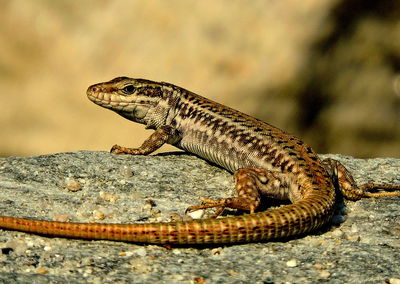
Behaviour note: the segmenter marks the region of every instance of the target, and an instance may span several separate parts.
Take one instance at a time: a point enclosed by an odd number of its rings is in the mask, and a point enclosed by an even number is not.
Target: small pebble
[[[129,166],[125,165],[124,165],[120,167],[119,171],[124,178],[129,178],[133,176],[134,175],[133,171]]]
[[[198,277],[197,277],[193,278],[193,279],[195,283],[204,284],[206,283],[206,280],[204,278]]]
[[[177,249],[174,249],[173,251],[172,249],[172,253],[176,255],[180,255],[182,253],[181,250]]]
[[[343,237],[347,240],[356,242],[360,242],[361,240],[361,239],[360,235],[354,234],[350,234],[352,235],[346,235]]]
[[[324,270],[325,268],[325,266],[319,263],[315,263],[317,264],[314,264],[315,269],[320,270]]]
[[[69,191],[74,192],[78,191],[82,189],[82,187],[81,183],[77,180],[71,177],[67,177],[65,180],[65,188]]]
[[[332,231],[331,235],[332,233],[332,237],[333,236],[337,238],[340,238],[344,236],[344,232],[343,231],[339,229],[334,229],[336,230]]]
[[[204,216],[205,212],[205,210],[203,209],[198,209],[200,210],[191,211],[193,212],[188,212],[187,215],[194,219],[200,219]]]
[[[100,220],[104,220],[106,218],[106,214],[101,210],[97,210],[97,209],[93,211],[92,214],[95,219]]]
[[[147,252],[145,248],[140,248],[136,250],[136,254],[141,257],[143,257],[147,255]]]
[[[99,196],[104,200],[109,202],[113,204],[118,200],[118,199],[119,198],[114,195],[113,194],[102,191],[100,191]]]
[[[68,222],[72,219],[71,218],[68,214],[62,213],[55,215],[54,220],[58,222]]]
[[[238,272],[232,269],[228,269],[230,270],[227,270],[227,273],[232,276],[237,276],[238,274]]]
[[[129,257],[135,254],[134,253],[133,251],[122,251],[124,252],[119,252],[118,255],[122,257]]]
[[[351,227],[351,232],[354,233],[358,232],[359,230],[357,225],[355,224],[354,223]]]
[[[41,274],[47,274],[48,272],[48,270],[46,268],[40,267],[36,269],[36,273]]]
[[[291,267],[296,267],[298,264],[296,259],[292,259],[286,262],[286,266]]]
[[[171,222],[183,221],[182,220],[182,216],[177,213],[172,213],[171,212],[170,217]]]
[[[44,249],[44,251],[51,251],[52,249],[52,247],[50,246],[46,246],[42,249]]]
[[[319,277],[324,279],[329,278],[331,274],[327,271],[322,271],[321,273],[320,271]]]

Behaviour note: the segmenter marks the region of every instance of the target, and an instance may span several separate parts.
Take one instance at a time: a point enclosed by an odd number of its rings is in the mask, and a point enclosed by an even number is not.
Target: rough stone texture
[[[398,198],[382,198],[349,202],[339,211],[343,214],[335,216],[335,224],[307,236],[271,242],[209,247],[178,247],[170,249],[153,245],[139,245],[121,242],[77,240],[45,237],[10,231],[0,230],[0,283],[199,283],[204,280],[208,283],[314,283],[318,281],[329,283],[393,283],[400,278],[400,204]],[[231,196],[233,192],[233,183],[230,174],[195,157],[180,153],[152,156],[117,156],[104,152],[81,151],[25,158],[13,157],[0,159],[0,214],[5,215],[77,221],[123,222],[169,221],[171,215],[182,214],[188,205],[198,204],[200,196],[213,198]],[[359,184],[369,181],[400,184],[400,159],[378,159],[362,160],[344,156],[328,155],[342,161],[351,171]],[[154,200],[155,206],[149,206],[149,199]]]

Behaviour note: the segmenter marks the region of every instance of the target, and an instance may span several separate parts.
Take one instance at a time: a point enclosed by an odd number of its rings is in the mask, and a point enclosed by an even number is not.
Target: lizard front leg
[[[175,129],[171,126],[165,125],[156,129],[155,132],[150,135],[143,143],[139,148],[129,148],[116,145],[113,146],[110,151],[113,154],[119,154],[142,155],[147,155],[152,153],[158,149],[168,141],[175,133]]]
[[[323,164],[333,180],[337,187],[346,199],[354,200],[358,200],[362,198],[375,197],[380,197],[389,196],[400,197],[400,192],[385,191],[375,192],[370,192],[377,189],[392,190],[400,190],[400,186],[390,185],[377,184],[373,183],[367,183],[360,186],[357,185],[349,171],[347,170],[343,164],[336,160],[328,158],[328,159],[323,160]]]

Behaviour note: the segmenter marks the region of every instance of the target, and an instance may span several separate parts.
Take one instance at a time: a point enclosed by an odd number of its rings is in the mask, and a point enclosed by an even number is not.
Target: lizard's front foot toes
[[[116,144],[113,146],[112,147],[110,151],[110,153],[115,154],[125,154],[124,150],[123,152],[123,147],[120,146]]]

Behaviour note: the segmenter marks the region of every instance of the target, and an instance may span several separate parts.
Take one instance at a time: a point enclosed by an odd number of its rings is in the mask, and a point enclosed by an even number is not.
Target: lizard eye
[[[135,87],[132,85],[127,85],[122,89],[123,91],[124,92],[128,94],[132,94],[135,90]]]

